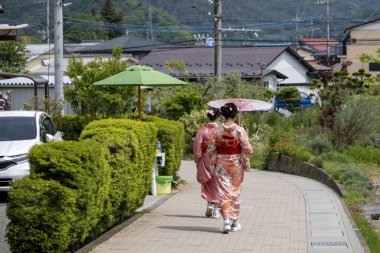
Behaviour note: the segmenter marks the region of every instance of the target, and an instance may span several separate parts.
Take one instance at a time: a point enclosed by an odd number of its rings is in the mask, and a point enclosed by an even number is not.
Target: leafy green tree
[[[209,101],[227,98],[246,98],[257,99],[267,101],[271,101],[274,93],[268,89],[257,86],[244,80],[237,74],[231,74],[222,78],[221,82],[217,82],[216,78],[213,77],[200,80],[198,83],[192,83],[183,87],[166,88],[160,89],[155,89],[153,93],[153,99],[152,104],[155,112],[159,114],[162,117],[167,117],[173,119],[177,119],[186,113],[189,113],[193,110],[197,110],[206,108]],[[182,65],[175,61],[166,62],[166,65],[176,69]]]
[[[5,72],[9,72],[18,73],[25,72],[26,61],[25,54],[25,46],[17,42],[13,41],[3,41],[5,42],[0,42],[0,71]]]
[[[170,119],[177,120],[182,116],[185,114],[189,114],[190,112],[198,107],[201,100],[201,96],[194,90],[189,89],[185,89],[185,90],[180,91],[174,95],[171,99],[165,99],[164,102],[165,112],[166,116]]]
[[[65,42],[74,43],[79,43],[85,40],[106,40],[108,37],[108,32],[104,25],[103,19],[99,16],[91,14],[85,13],[77,13],[70,17],[76,20],[83,20],[80,22],[74,22],[65,24],[64,36]],[[83,25],[87,25],[86,29],[83,29]]]
[[[300,101],[301,100],[299,92],[296,87],[287,87],[280,90],[277,96],[278,99],[287,103],[288,103],[289,106],[286,108],[290,111],[293,112],[298,110],[300,108],[296,106],[296,103]]]
[[[332,129],[334,125],[336,114],[340,109],[342,104],[352,95],[368,93],[368,89],[370,88],[371,78],[370,74],[366,72],[362,69],[361,69],[351,75],[350,75],[345,71],[335,71],[332,75],[328,74],[323,75],[320,79],[313,80],[314,84],[313,84],[312,88],[317,88],[318,93],[322,103],[322,108],[320,120],[321,125]]]
[[[75,112],[79,115],[84,115],[88,114],[94,118],[104,116],[116,116],[130,111],[132,107],[137,106],[134,97],[137,93],[137,87],[102,87],[93,85],[93,83],[125,70],[128,65],[127,61],[122,61],[121,58],[122,53],[121,48],[115,48],[113,52],[113,57],[107,60],[99,58],[86,64],[84,64],[82,60],[72,59],[70,61],[66,73],[72,80],[73,86],[65,87],[64,91],[65,97],[70,104]]]
[[[118,25],[122,24],[123,18],[123,14],[121,11],[117,11],[114,6],[112,0],[106,0],[106,1],[100,13],[106,23],[107,23],[114,26],[108,29],[108,38],[111,39],[119,36],[123,34],[125,34],[124,33],[123,29],[118,28],[117,24]]]

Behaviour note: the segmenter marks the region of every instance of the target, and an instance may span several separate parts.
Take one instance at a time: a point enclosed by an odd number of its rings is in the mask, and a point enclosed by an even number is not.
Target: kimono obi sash
[[[223,147],[217,148],[217,154],[228,154],[230,155],[235,154],[239,154],[241,153],[241,149],[240,144],[239,146],[233,147]]]
[[[216,145],[217,153],[218,154],[230,154],[228,155],[236,154],[240,154],[241,152],[241,148],[240,144],[237,139],[232,136],[224,135],[223,135],[221,140],[217,141]]]

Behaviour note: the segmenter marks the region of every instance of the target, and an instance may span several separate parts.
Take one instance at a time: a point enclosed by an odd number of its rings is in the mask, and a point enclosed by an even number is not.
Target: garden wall
[[[323,169],[319,168],[312,164],[298,160],[292,157],[282,154],[278,155],[272,154],[269,155],[267,166],[267,170],[297,175],[313,179],[322,183],[334,190],[338,195],[342,197],[346,196],[346,192],[343,185],[341,185],[338,181],[331,179],[327,173]]]

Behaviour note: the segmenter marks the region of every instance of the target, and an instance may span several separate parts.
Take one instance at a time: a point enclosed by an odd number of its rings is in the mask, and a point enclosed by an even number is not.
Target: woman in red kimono
[[[210,158],[211,168],[211,173],[215,175],[221,203],[221,214],[224,220],[223,233],[227,233],[230,231],[238,231],[242,228],[239,222],[240,208],[240,194],[245,171],[250,172],[250,163],[249,158],[253,151],[252,146],[250,145],[248,136],[245,130],[234,122],[237,112],[236,104],[228,103],[221,107],[221,112],[224,118],[224,123],[220,125],[212,132],[210,142],[208,146],[208,154]]]
[[[210,174],[210,162],[206,152],[211,133],[217,126],[218,128],[218,123],[215,122],[220,114],[220,110],[216,108],[211,109],[206,111],[208,117],[210,122],[208,123],[197,132],[193,145],[193,150],[194,160],[196,164],[197,168],[197,180],[201,185],[201,196],[207,201],[206,216],[209,217],[218,218],[220,217],[218,191],[215,178],[214,176]]]

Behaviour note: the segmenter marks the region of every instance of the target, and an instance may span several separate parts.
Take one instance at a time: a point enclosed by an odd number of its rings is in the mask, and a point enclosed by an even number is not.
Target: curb
[[[136,221],[144,215],[148,213],[156,208],[179,192],[179,190],[172,190],[171,194],[165,195],[152,196],[158,198],[154,201],[149,201],[149,204],[144,202],[143,206],[137,209],[131,216],[127,217],[119,224],[113,227],[96,238],[74,252],[77,253],[89,253],[99,245],[103,243],[108,240],[121,231]],[[153,195],[147,195],[145,199],[146,201],[148,197]]]

